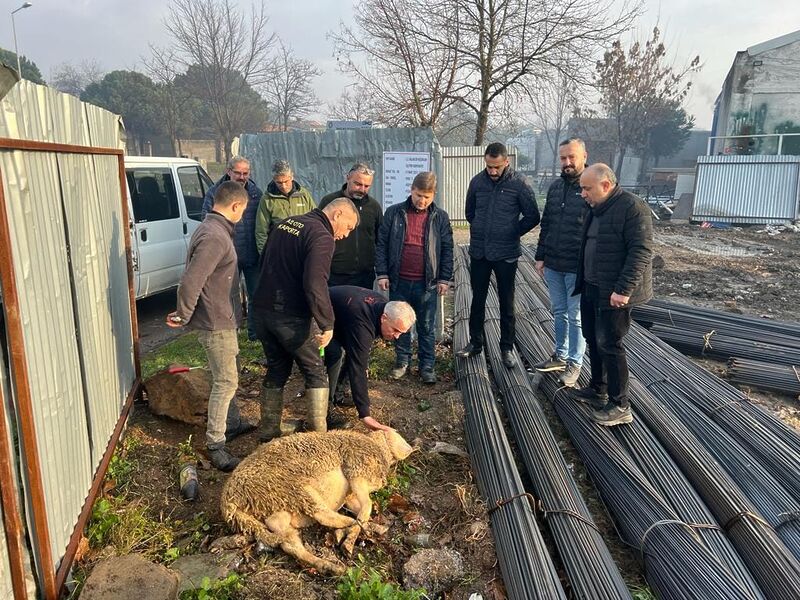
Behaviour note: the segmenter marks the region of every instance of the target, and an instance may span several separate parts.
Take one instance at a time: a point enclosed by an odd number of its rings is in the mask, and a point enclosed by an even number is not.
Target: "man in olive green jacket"
[[[302,215],[314,209],[316,205],[309,191],[293,179],[293,171],[287,160],[277,160],[272,167],[273,177],[261,199],[256,217],[255,232],[256,244],[259,254],[262,254],[271,230],[279,221],[292,216]]]

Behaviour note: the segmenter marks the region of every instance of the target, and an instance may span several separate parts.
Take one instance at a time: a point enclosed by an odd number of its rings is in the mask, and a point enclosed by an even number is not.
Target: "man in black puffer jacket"
[[[610,426],[632,422],[628,393],[629,372],[623,340],[630,327],[632,307],[646,302],[653,296],[652,277],[653,233],[651,212],[644,201],[619,187],[614,172],[606,165],[598,163],[586,168],[580,180],[583,195],[591,207],[585,223],[579,259],[575,294],[581,294],[582,329],[589,350],[592,377],[590,386],[574,392],[579,399],[589,402],[594,407],[593,419],[600,424]]]
[[[518,258],[521,254],[520,237],[530,231],[539,223],[540,217],[533,191],[522,176],[516,173],[509,165],[507,150],[503,144],[496,142],[488,145],[483,158],[487,168],[472,179],[468,188],[466,202],[466,218],[470,225],[470,277],[473,295],[470,313],[470,342],[455,354],[461,357],[473,356],[482,352],[484,341],[485,304],[492,271],[496,275],[501,317],[501,337],[500,344],[502,360],[506,368],[512,368],[516,363],[512,353],[515,340],[514,299],[514,285]]]
[[[580,374],[585,347],[585,342],[581,330],[580,295],[573,295],[578,269],[578,254],[581,246],[583,226],[589,207],[582,195],[580,177],[586,165],[587,155],[584,141],[578,138],[572,138],[561,142],[558,149],[562,172],[560,177],[550,185],[541,221],[539,240],[535,257],[535,268],[546,281],[554,319],[555,349],[552,357],[533,366],[540,372],[563,371],[559,379],[565,386],[574,387]]]

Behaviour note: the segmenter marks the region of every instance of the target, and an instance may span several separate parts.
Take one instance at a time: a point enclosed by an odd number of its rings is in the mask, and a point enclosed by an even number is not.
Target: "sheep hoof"
[[[343,539],[344,539],[347,532],[347,528],[339,528],[341,529],[336,529],[334,532],[334,537],[336,545],[340,545]]]
[[[388,532],[389,528],[388,526],[378,524],[373,522],[369,522],[363,525],[364,532],[373,535],[380,537],[384,535]]]
[[[358,532],[350,532],[345,540],[341,545],[342,550],[345,552],[348,557],[352,557],[354,552],[354,548],[358,538]]]

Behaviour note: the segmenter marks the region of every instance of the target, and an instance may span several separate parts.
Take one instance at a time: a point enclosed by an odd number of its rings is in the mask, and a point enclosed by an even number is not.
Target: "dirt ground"
[[[487,600],[505,597],[486,515],[466,457],[432,451],[438,441],[465,450],[462,404],[454,379],[451,352],[447,340],[438,348],[440,382],[433,386],[422,385],[415,371],[397,383],[387,378],[394,351],[378,341],[370,374],[370,388],[375,417],[391,425],[419,448],[398,471],[389,493],[376,503],[373,519],[390,527],[384,537],[363,540],[357,548],[363,560],[342,556],[325,530],[311,528],[304,532],[305,542],[316,553],[341,559],[349,566],[365,563],[381,570],[386,581],[401,581],[402,566],[415,550],[414,534],[429,534],[433,547],[449,547],[461,553],[467,566],[465,576],[446,599],[465,599],[478,592]],[[656,223],[655,295],[681,302],[788,320],[797,320],[795,304],[800,296],[800,234],[786,231],[773,236],[756,227],[724,230]],[[222,522],[217,501],[226,476],[207,465],[199,470],[201,497],[193,502],[181,501],[178,489],[176,455],[178,445],[192,435],[194,448],[202,454],[203,429],[152,416],[145,405],[137,405],[126,436],[135,442],[127,455],[138,466],[125,492],[130,500],[143,503],[151,518],[178,525],[173,544],[180,549],[204,550],[212,540],[231,533]],[[245,575],[241,598],[336,598],[336,580],[323,578],[277,551],[259,555],[249,547],[239,571]],[[562,427],[546,402],[542,403],[566,457],[572,466],[596,519],[632,588],[642,585],[642,575],[634,556],[621,544]],[[264,367],[254,363],[244,365],[240,381],[239,399],[244,415],[256,422],[258,414],[258,394]],[[752,396],[794,426],[800,425],[800,404],[793,398],[753,391]],[[294,375],[284,418],[303,415],[304,401],[293,397],[300,384]],[[255,434],[234,440],[229,448],[243,458],[257,446]],[[85,568],[112,550],[96,548],[85,555]],[[724,365],[704,360],[702,365],[722,375]],[[456,229],[457,244],[468,241],[468,230]],[[346,414],[357,422],[354,408]],[[200,539],[197,534],[197,523],[202,523]],[[536,233],[525,238],[535,243]]]

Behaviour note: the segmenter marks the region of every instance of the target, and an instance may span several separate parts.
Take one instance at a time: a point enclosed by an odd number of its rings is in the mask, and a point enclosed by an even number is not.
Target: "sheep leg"
[[[363,479],[355,479],[350,482],[352,493],[352,498],[348,506],[356,513],[356,523],[348,528],[346,537],[341,546],[348,556],[352,556],[357,539],[361,532],[362,526],[368,522],[371,515],[372,503],[370,496],[370,488],[368,482]]]
[[[352,518],[337,512],[326,505],[321,496],[315,489],[308,487],[304,490],[315,505],[315,510],[310,516],[321,525],[329,528],[336,529],[346,528],[357,522]]]
[[[286,553],[301,563],[312,567],[325,574],[340,575],[344,573],[346,569],[343,565],[319,557],[307,550],[302,541],[299,530],[291,524],[292,520],[292,514],[284,511],[271,515],[267,521],[267,528],[273,532],[272,537],[280,539],[278,546]]]

